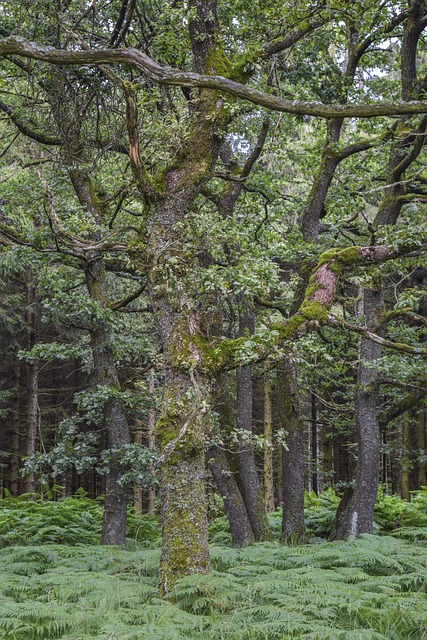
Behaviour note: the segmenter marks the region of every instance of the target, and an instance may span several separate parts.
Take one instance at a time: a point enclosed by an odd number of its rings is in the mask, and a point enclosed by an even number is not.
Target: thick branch
[[[160,84],[211,89],[226,93],[272,110],[294,114],[315,116],[324,118],[343,117],[366,118],[378,116],[427,113],[427,102],[419,101],[393,103],[331,105],[315,102],[303,102],[289,100],[269,94],[217,75],[203,75],[162,66],[137,49],[70,51],[65,51],[33,43],[21,38],[11,37],[0,40],[0,55],[15,54],[53,64],[64,65],[130,64],[151,79]]]
[[[343,273],[354,267],[358,266],[381,263],[409,253],[420,244],[410,240],[406,245],[396,249],[386,245],[379,245],[364,247],[356,246],[343,249],[330,249],[322,254],[307,287],[304,299],[298,310],[284,322],[271,325],[269,336],[255,334],[233,340],[223,340],[207,350],[203,365],[208,369],[232,369],[242,364],[242,360],[254,362],[264,359],[276,349],[282,347],[288,342],[309,331],[327,325],[340,328],[344,327],[360,333],[371,340],[384,346],[408,353],[426,355],[427,350],[384,339],[365,328],[354,326],[330,314],[330,310],[335,298],[337,286]]]

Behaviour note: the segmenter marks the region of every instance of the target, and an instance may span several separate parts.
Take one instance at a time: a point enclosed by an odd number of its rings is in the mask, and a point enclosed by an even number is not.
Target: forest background
[[[425,138],[427,124],[425,30],[427,23],[427,2],[226,2],[212,0],[181,2],[56,2],[40,1],[0,6],[0,118],[1,350],[2,487],[4,495],[34,494],[62,499],[82,488],[93,498],[105,495],[102,544],[123,545],[126,540],[126,508],[132,498],[136,511],[162,511],[161,591],[168,593],[182,575],[209,572],[208,515],[220,512],[222,495],[235,547],[272,537],[266,514],[283,504],[281,536],[285,543],[305,540],[304,489],[319,492],[333,486],[341,497],[332,534],[338,540],[371,532],[378,486],[406,498],[426,483],[426,203]]]

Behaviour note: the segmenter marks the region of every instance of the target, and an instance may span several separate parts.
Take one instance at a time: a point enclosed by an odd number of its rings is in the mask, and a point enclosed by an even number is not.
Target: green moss
[[[336,274],[342,273],[343,268],[352,264],[357,264],[360,260],[361,257],[360,252],[361,246],[352,246],[344,249],[336,248],[332,248],[322,253],[318,262],[317,269],[327,263],[329,270]],[[316,279],[314,275],[310,280]]]
[[[169,459],[163,464],[163,485],[165,489],[165,496],[163,518],[163,549],[160,570],[160,587],[163,592],[170,591],[177,579],[185,575],[196,573],[206,573],[209,569],[209,554],[208,550],[206,501],[204,483],[204,454],[200,453],[194,457],[182,456],[177,462]]]
[[[319,301],[315,300],[306,300],[302,305],[299,313],[307,320],[313,320],[317,321],[322,322],[326,321],[327,317],[327,312],[324,307]]]
[[[338,248],[332,248],[325,251],[320,255],[317,267],[318,268],[324,264],[328,263],[337,258],[337,257],[341,250]]]
[[[204,70],[206,74],[211,74],[220,75],[226,77],[232,68],[232,64],[228,58],[225,54],[221,46],[217,45],[210,49],[205,62],[205,68]]]
[[[360,253],[361,246],[353,246],[340,250],[338,257],[339,262],[344,265],[354,264],[358,262],[361,256]]]

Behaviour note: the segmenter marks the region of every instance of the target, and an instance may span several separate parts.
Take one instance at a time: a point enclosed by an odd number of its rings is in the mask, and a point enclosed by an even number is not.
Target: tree
[[[346,240],[338,242],[332,223],[324,233],[320,221],[327,212],[331,188],[339,166],[357,154],[378,148],[401,135],[387,120],[368,121],[368,139],[361,137],[357,118],[413,116],[410,137],[412,150],[424,144],[424,127],[417,114],[427,113],[427,104],[422,100],[383,101],[386,89],[377,81],[372,90],[364,75],[391,61],[378,45],[401,36],[401,25],[425,25],[426,3],[376,3],[369,0],[349,6],[340,2],[246,4],[191,0],[186,4],[164,2],[154,16],[150,6],[92,7],[74,15],[69,4],[43,24],[25,19],[19,28],[15,8],[7,3],[0,52],[5,58],[5,74],[18,72],[26,88],[35,68],[45,102],[34,125],[21,112],[23,101],[18,94],[0,106],[18,130],[39,143],[67,150],[69,139],[80,142],[60,159],[70,178],[81,206],[96,222],[95,235],[90,235],[86,274],[88,290],[104,306],[104,261],[118,244],[98,235],[105,206],[90,173],[99,174],[99,166],[92,164],[88,173],[86,160],[101,148],[118,159],[126,148],[132,172],[132,189],[143,210],[142,224],[121,240],[144,274],[164,356],[165,388],[161,415],[155,429],[161,452],[163,545],[160,578],[162,591],[168,591],[182,574],[209,571],[205,485],[205,454],[212,430],[212,383],[221,371],[246,366],[281,349],[304,333],[326,326],[358,332],[372,342],[413,353],[425,353],[423,346],[402,345],[333,313],[332,307],[344,276],[354,269],[364,270],[417,250],[421,239],[408,236],[394,244],[388,236],[379,243],[369,237],[371,226],[368,221],[355,244],[355,234],[346,235],[342,217],[337,225]],[[240,195],[244,212],[245,190],[251,188],[249,174],[236,176],[221,156],[225,141],[244,145],[248,119],[260,108],[287,114],[289,130],[298,128],[298,117],[311,124],[315,117],[327,120],[325,126],[314,123],[311,130],[323,129],[326,137],[321,160],[302,217],[297,249],[307,260],[297,257],[290,269],[301,277],[293,308],[284,311],[287,316],[234,339],[227,336],[218,317],[218,304],[213,291],[203,289],[203,272],[214,259],[192,226],[201,205],[217,189],[215,180],[241,181],[245,186]],[[80,105],[73,117],[64,120],[71,128],[59,127],[49,86],[65,101],[55,103],[70,108],[70,99],[58,78],[70,67],[75,77],[75,104]],[[93,328],[101,366],[109,371],[108,384],[115,384],[103,323]],[[289,233],[287,252],[292,241],[284,210],[280,204],[283,188],[274,203],[284,236]],[[104,125],[105,106],[119,111],[112,136]],[[271,255],[271,271],[286,273],[287,267],[279,256]],[[117,404],[110,404],[111,434],[123,420],[117,416]],[[255,238],[267,227],[269,209],[256,225]],[[414,157],[405,146],[405,166]],[[74,126],[80,134],[67,136]],[[272,252],[280,245],[276,235]],[[124,120],[128,139],[122,134]],[[266,295],[261,303],[272,304]],[[344,129],[344,118],[352,119]],[[345,215],[353,212],[343,205]]]

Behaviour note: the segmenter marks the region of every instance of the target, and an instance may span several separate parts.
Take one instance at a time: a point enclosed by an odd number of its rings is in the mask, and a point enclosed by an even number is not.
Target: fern
[[[264,542],[245,549],[217,546],[211,548],[212,574],[186,577],[180,580],[167,599],[159,599],[157,591],[157,570],[161,549],[139,547],[136,538],[128,550],[78,543],[79,526],[86,527],[80,534],[82,540],[91,540],[100,522],[101,508],[84,497],[60,503],[47,503],[5,500],[0,520],[3,544],[6,535],[20,537],[26,528],[37,541],[58,536],[61,530],[72,544],[38,544],[34,546],[12,546],[0,555],[0,640],[292,640],[296,639],[319,640],[427,640],[427,543],[422,529],[398,527],[391,536],[366,535],[350,542],[322,542],[296,547],[284,547],[275,542]],[[157,521],[129,513],[134,526],[150,529],[153,537],[147,544],[156,545]],[[414,496],[415,509],[424,509],[424,494]],[[334,499],[331,493],[323,499],[323,510],[327,501],[333,504]],[[33,532],[44,516],[45,520],[38,533]],[[20,511],[24,524],[18,524]]]

